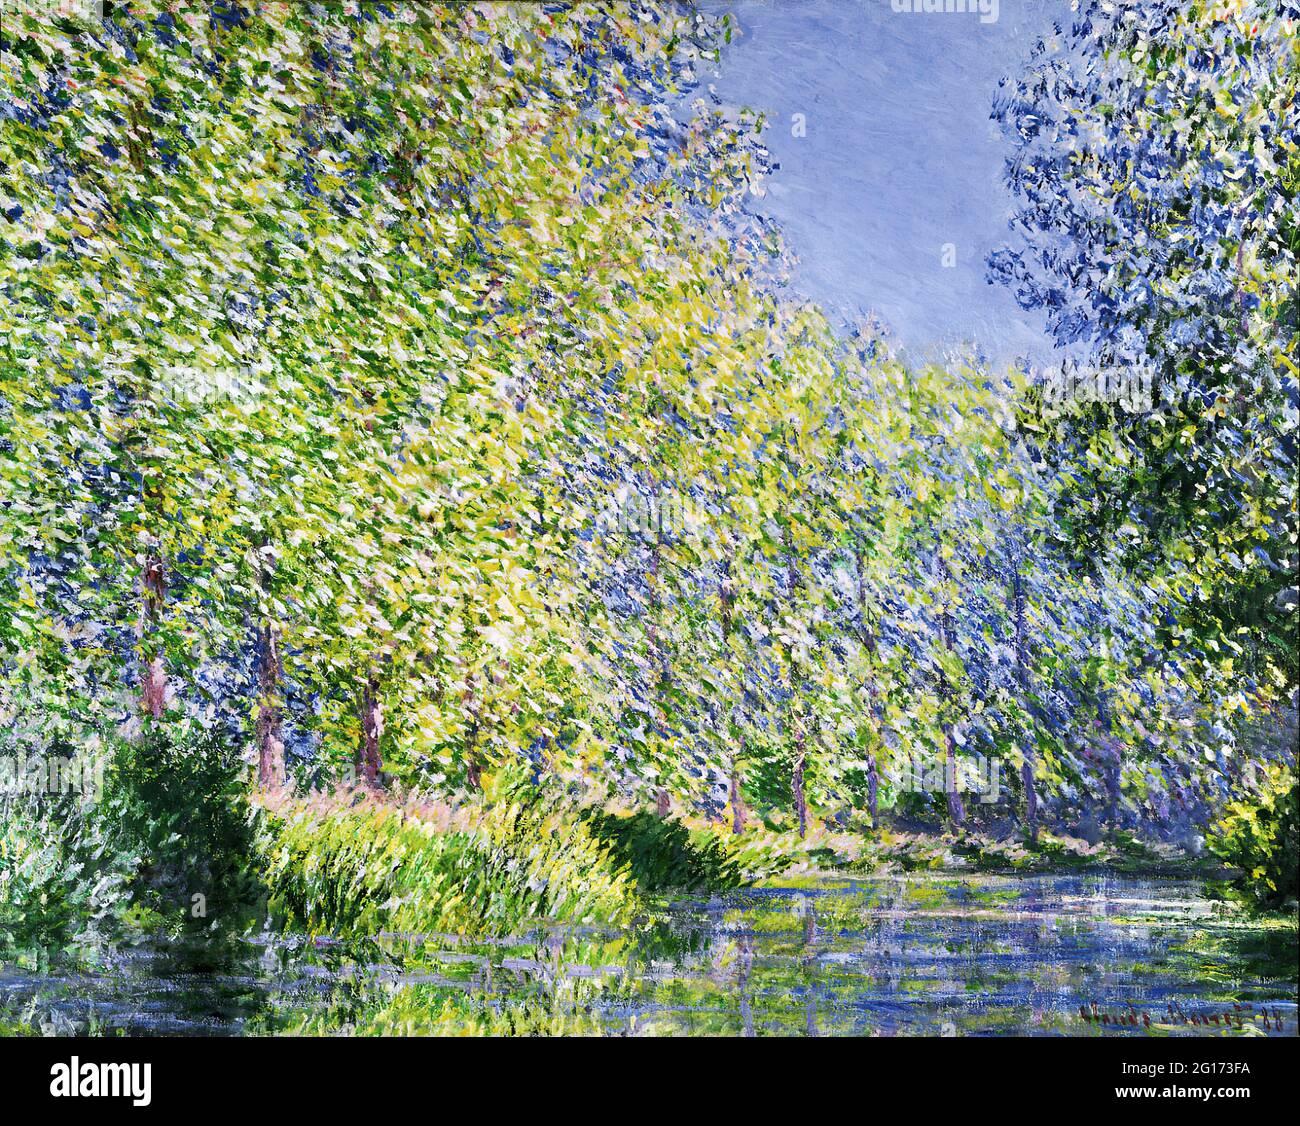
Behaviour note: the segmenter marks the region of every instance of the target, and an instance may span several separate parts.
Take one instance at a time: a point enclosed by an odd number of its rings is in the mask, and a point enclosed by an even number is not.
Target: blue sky
[[[1041,363],[1050,361],[1051,345],[1037,313],[1019,310],[1009,290],[986,283],[984,257],[1005,238],[1012,201],[1001,179],[1008,147],[988,113],[1001,75],[1016,71],[1039,36],[1051,33],[1054,21],[1069,19],[1069,0],[1000,0],[996,22],[982,23],[977,13],[896,13],[887,0],[703,0],[706,10],[732,12],[741,29],[711,81],[723,101],[763,110],[770,115],[766,141],[780,167],[752,208],[779,221],[799,261],[793,287],[836,316],[874,313],[888,324],[906,353],[919,358],[952,343],[975,342],[996,363],[1024,354]],[[806,137],[792,137],[792,114],[805,114]],[[956,266],[944,269],[940,260],[946,243],[954,244]]]

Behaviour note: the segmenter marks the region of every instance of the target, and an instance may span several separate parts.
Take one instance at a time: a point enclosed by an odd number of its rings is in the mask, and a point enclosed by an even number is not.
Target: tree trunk
[[[383,712],[378,671],[372,668],[364,685],[361,713],[362,734],[358,765],[359,782],[368,788],[379,788],[381,770],[380,741],[383,729]]]
[[[1026,635],[1024,617],[1025,600],[1023,582],[1018,558],[1014,564],[1012,593],[1014,617],[1016,675],[1022,709],[1027,716],[1029,709],[1029,684]],[[1020,773],[1025,803],[1025,818],[1031,841],[1038,841],[1037,808],[1038,804],[1035,784],[1032,743],[1027,732],[1022,732],[1021,761]]]
[[[152,647],[156,644],[155,635],[160,621],[166,588],[165,568],[161,558],[151,553],[146,559],[143,577],[143,610],[141,632],[142,648],[141,709],[154,720],[160,720],[164,713],[166,702],[167,678],[164,660],[160,650]]]
[[[1235,291],[1239,307],[1240,327],[1243,341],[1249,338],[1248,300],[1244,286],[1245,276],[1244,257],[1245,241],[1238,244],[1236,256],[1237,281]]]
[[[799,835],[801,839],[806,838],[807,820],[807,809],[804,785],[805,763],[805,742],[804,735],[801,730],[796,739],[796,756],[793,774],[792,784],[798,822]]]
[[[790,698],[788,714],[791,729],[795,738],[795,759],[792,780],[792,787],[800,839],[806,837],[807,811],[805,790],[806,736],[802,721],[798,714],[799,678],[793,644],[788,647],[787,660],[789,668]],[[784,524],[782,529],[786,559],[789,606],[793,615],[799,576],[789,526]]]
[[[1118,809],[1120,796],[1122,759],[1120,744],[1113,736],[1112,721],[1108,704],[1104,692],[1100,692],[1098,699],[1098,711],[1102,724],[1102,732],[1106,753],[1106,785],[1108,801],[1107,820],[1109,835],[1113,838],[1118,829],[1119,815]]]
[[[143,711],[155,720],[161,720],[164,713],[167,687],[167,679],[164,663],[159,655],[147,659],[144,665],[141,704]]]
[[[649,594],[647,610],[649,619],[646,630],[649,666],[652,679],[651,688],[657,753],[662,753],[661,743],[668,729],[667,717],[664,702],[671,683],[670,658],[661,647],[658,626],[658,616],[661,606],[659,583],[662,541],[662,524],[655,520],[646,572],[647,585]],[[661,784],[655,791],[656,815],[662,819],[669,816],[671,807],[668,789]],[[657,513],[661,509],[662,489],[658,480],[652,477],[653,485],[650,494]]]
[[[736,761],[734,757],[731,763],[730,780],[730,801],[732,812],[732,830],[735,835],[741,834],[745,828],[745,811],[741,792],[739,775]],[[742,739],[740,752],[743,756],[744,744]]]
[[[879,687],[877,682],[875,663],[877,651],[877,641],[874,630],[869,622],[864,553],[859,549],[856,556],[858,583],[860,625],[863,645],[867,659],[867,718],[870,742],[867,751],[868,775],[868,803],[873,831],[879,829],[877,748],[880,742]]]
[[[1022,760],[1020,768],[1020,775],[1024,797],[1025,807],[1025,818],[1031,841],[1038,841],[1038,830],[1037,811],[1038,805],[1032,760],[1030,752],[1022,752]]]
[[[480,721],[482,717],[482,706],[477,692],[478,680],[474,672],[467,674],[466,686],[462,699],[466,715],[471,719],[465,735],[464,756],[466,786],[472,791],[478,791],[482,789],[481,767],[476,754],[476,748],[480,730]]]
[[[730,560],[725,558],[722,562],[723,576],[719,589],[721,626],[724,642],[730,638],[735,597]]]
[[[736,754],[732,756],[730,767],[730,801],[732,812],[732,832],[737,835],[743,832],[745,825],[745,812],[741,794],[738,764],[738,760],[744,758],[745,748],[745,741],[742,735]],[[731,635],[733,610],[735,598],[730,559],[723,559],[722,564],[723,577],[720,586],[720,596],[721,626],[724,644],[729,640]],[[743,698],[744,687],[742,680],[741,694]]]
[[[255,729],[258,749],[258,784],[264,789],[279,789],[285,780],[285,766],[282,730],[282,713],[279,700],[279,684],[282,673],[277,633],[272,625],[266,624],[259,629],[258,684],[259,700]]]
[[[943,728],[946,748],[945,767],[945,787],[947,794],[948,811],[955,827],[959,829],[963,827],[965,818],[964,806],[957,785],[955,742],[952,725],[944,724]]]
[[[945,746],[945,761],[944,780],[948,810],[954,826],[960,830],[964,825],[965,814],[957,783],[955,726],[951,719],[951,705],[954,689],[948,682],[946,672],[940,672],[941,688],[940,692],[943,708],[949,713],[942,724]],[[955,647],[950,611],[945,601],[944,608],[940,615],[940,627],[944,648],[951,653]],[[951,583],[952,577],[947,562],[940,551],[939,560],[942,577]]]
[[[873,831],[879,829],[878,802],[878,772],[876,756],[874,749],[868,752],[868,804],[872,827]]]

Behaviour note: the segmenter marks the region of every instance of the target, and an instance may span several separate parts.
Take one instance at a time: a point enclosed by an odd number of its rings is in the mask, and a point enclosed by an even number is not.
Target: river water
[[[215,1034],[462,1031],[704,1035],[1235,1034],[1296,1035],[1295,931],[1259,931],[1204,897],[1193,884],[1102,876],[1008,878],[925,874],[743,890],[714,897],[665,901],[633,926],[618,931],[547,928],[487,943],[450,935],[378,936],[362,943],[268,935],[226,942],[153,939],[46,963],[29,959],[0,967],[0,1019],[44,1033]]]

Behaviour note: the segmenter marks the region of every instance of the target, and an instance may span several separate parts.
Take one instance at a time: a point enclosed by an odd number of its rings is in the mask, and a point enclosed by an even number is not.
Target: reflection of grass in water
[[[657,904],[629,927],[536,927],[516,937],[416,936],[268,950],[257,976],[266,992],[248,1021],[247,1032],[317,1034],[538,1034],[615,1032],[709,1035],[904,1032],[938,1033],[947,1022],[959,1033],[1037,1032],[1095,1033],[1075,1015],[1055,1011],[1057,994],[1087,997],[1099,989],[1155,999],[1171,988],[1211,1003],[1293,997],[1294,987],[1278,987],[1280,965],[1294,982],[1295,929],[1244,919],[1235,910],[1192,920],[1155,905],[1179,890],[1128,883],[1120,890],[1127,914],[1107,917],[1103,911],[1121,901],[1111,893],[1095,908],[1079,899],[1074,883],[1035,886],[964,877],[841,884],[826,894],[741,892],[719,900]],[[1057,915],[1054,927],[1016,915],[1019,904]],[[1086,962],[1067,960],[1078,945],[1075,935],[1097,954]],[[0,1028],[25,1021],[0,1002]],[[1243,983],[1259,978],[1276,983],[1265,992]]]
[[[1014,887],[1001,887],[991,886],[987,887],[969,886],[966,891],[967,898],[984,906],[1011,908],[1019,900],[1021,893],[1019,889]]]
[[[1163,987],[1192,988],[1203,1003],[1264,998],[1241,979],[1276,978],[1283,959],[1294,961],[1296,931],[1243,924],[1236,915],[1194,920],[1157,908],[1114,917],[1087,911],[1062,916],[1038,938],[1049,944],[1105,926],[1121,926],[1146,950],[1139,957],[1103,943],[1100,965],[1055,962],[1047,949],[1026,951],[1020,933],[963,932],[963,908],[982,915],[1002,909],[1011,920],[1023,888],[957,879],[870,886],[846,884],[839,893],[765,896],[748,893],[711,905],[667,907],[640,921],[616,953],[602,941],[568,947],[560,960],[624,965],[628,972],[619,978],[570,980],[558,968],[552,975],[496,974],[493,994],[483,995],[481,979],[466,989],[435,985],[371,985],[360,1003],[311,1014],[292,1030],[397,1033],[530,1034],[616,1032],[704,1035],[907,1032],[1104,1034],[1046,1000],[1039,1009],[1025,991],[1084,996],[1105,982],[1130,982],[1137,993],[1159,996]],[[905,913],[957,908],[952,924]],[[881,932],[881,909],[904,912]]]
[[[373,970],[354,969],[337,977],[325,1003],[295,1006],[292,997],[285,997],[245,1030],[251,1033],[305,1035],[581,1035],[601,1031],[593,1003],[598,1000],[613,1001],[628,991],[616,970],[618,955],[626,953],[627,943],[573,942],[508,947],[477,956],[458,950],[428,950],[383,970],[409,977],[436,976],[438,981],[396,981]]]
[[[944,906],[952,901],[952,887],[946,884],[925,884],[915,883],[904,885],[902,898],[905,902],[901,906],[930,907]]]
[[[1300,938],[1294,918],[1198,928],[1185,943],[1170,950],[1173,962],[1198,981],[1232,989],[1219,991],[1232,1000],[1287,997],[1295,1000],[1297,993],[1297,946]]]
[[[813,908],[817,932],[838,932],[848,930],[859,930],[864,925],[864,916],[871,908],[865,896],[855,895],[854,896],[834,897],[818,900]]]
[[[92,1037],[119,1034],[121,1030],[105,1023],[88,1003],[73,1016],[68,1013],[68,993],[58,990],[40,991],[27,998],[8,997],[0,998],[0,1037],[29,1037],[49,1035],[72,1035]]]
[[[6,965],[15,974],[0,1004],[0,1027],[18,1026],[61,1035],[148,1035],[184,1029],[237,1029],[242,1021],[253,1018],[267,1004],[266,967],[257,965],[264,953],[226,931],[214,930],[206,935],[191,933],[138,936],[134,944],[109,947],[99,944],[60,951],[56,958],[20,958]]]
[[[329,1005],[302,1014],[279,1026],[248,1030],[299,1035],[577,1035],[594,1033],[600,1030],[590,1013],[541,995],[496,997],[427,984],[403,985],[390,984],[340,989]]]
[[[1138,910],[1110,917],[1107,924],[1124,928],[1149,927],[1151,952],[1145,960],[1133,962],[1129,970],[1139,979],[1173,975],[1202,987],[1207,1000],[1224,1001],[1296,997],[1297,957],[1300,940],[1295,916],[1254,917],[1232,906],[1218,903],[1212,915],[1192,917],[1171,909]]]
[[[765,938],[783,938],[801,945],[808,929],[810,915],[816,931],[842,926],[846,918],[856,922],[859,917],[856,912],[836,911],[830,902],[814,904],[806,900],[802,902],[793,898],[772,906],[727,913],[726,919],[733,928],[744,930]]]
[[[722,995],[697,981],[667,982],[653,993],[656,1007],[638,1020],[640,1030],[669,1034],[740,1034],[751,1030],[755,1035],[840,1034],[868,1035],[880,1031],[935,1035],[950,1025],[953,1033],[1014,1034],[1030,1028],[1037,1032],[1067,1033],[1080,1031],[1071,1026],[1069,1015],[1047,1009],[1035,1016],[1019,1004],[968,1007],[967,997],[1013,980],[1015,975],[998,975],[998,979],[963,988],[946,979],[930,975],[904,976],[897,984],[896,1000],[906,997],[904,1005],[884,1003],[878,1008],[860,1006],[863,981],[859,975],[819,973],[813,980],[801,975],[796,965],[757,965],[746,987],[743,1007],[735,995]]]

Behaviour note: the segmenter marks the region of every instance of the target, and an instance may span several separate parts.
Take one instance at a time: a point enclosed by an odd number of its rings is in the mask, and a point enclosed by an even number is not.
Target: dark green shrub
[[[688,891],[733,887],[743,882],[723,842],[711,833],[691,833],[681,822],[643,810],[631,815],[620,815],[589,808],[582,814],[594,836],[608,848],[617,862],[628,867],[637,885],[643,892]]]
[[[214,731],[154,728],[137,741],[119,744],[106,783],[105,810],[115,821],[119,838],[140,855],[135,884],[164,914],[204,925],[242,922],[259,896],[258,882],[250,867],[255,847],[246,790],[246,770],[232,741]]]

